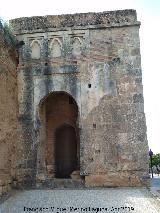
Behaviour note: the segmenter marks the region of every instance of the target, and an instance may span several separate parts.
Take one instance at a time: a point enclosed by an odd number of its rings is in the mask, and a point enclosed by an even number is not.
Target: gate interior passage
[[[46,168],[47,176],[49,178],[53,177],[60,178],[70,178],[71,173],[74,171],[79,171],[79,166],[80,144],[78,123],[78,106],[74,98],[67,93],[59,91],[61,92],[54,92],[48,95],[42,102],[40,110],[41,120],[42,126],[40,134],[41,142],[41,147],[40,151],[44,154],[42,155],[38,155],[39,159],[38,162],[40,162],[38,168]],[[46,165],[46,167],[43,166]]]
[[[55,147],[55,153],[56,171],[56,178],[70,178],[70,174],[77,168],[77,142],[75,129],[71,126],[66,124],[64,124],[56,130],[55,135],[56,140]]]

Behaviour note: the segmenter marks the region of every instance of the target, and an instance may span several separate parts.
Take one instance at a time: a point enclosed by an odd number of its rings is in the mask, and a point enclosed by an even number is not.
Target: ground
[[[160,198],[160,175],[154,174],[154,178],[151,178],[151,190],[152,194],[153,194],[158,197]]]
[[[150,193],[147,189],[143,188],[102,188],[100,189],[81,189],[77,190],[73,189],[45,190],[32,190],[17,192],[15,191],[13,195],[0,206],[0,213],[11,213],[34,212],[49,212],[47,213],[55,212],[59,213],[64,212],[64,213],[73,212],[77,213],[90,212],[124,212],[143,213],[141,212],[150,213],[160,213],[160,201]]]

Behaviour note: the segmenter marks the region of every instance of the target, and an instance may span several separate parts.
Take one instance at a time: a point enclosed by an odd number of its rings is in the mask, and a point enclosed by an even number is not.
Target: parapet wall
[[[78,14],[60,15],[39,16],[31,17],[27,17],[15,19],[10,21],[11,24],[16,34],[21,34],[26,33],[29,31],[35,31],[39,32],[49,30],[53,31],[54,30],[63,30],[66,28],[73,28],[77,29],[94,28],[115,27],[134,25],[138,25],[141,23],[137,21],[137,16],[135,10],[116,10],[118,11],[113,11],[97,13],[82,13]]]

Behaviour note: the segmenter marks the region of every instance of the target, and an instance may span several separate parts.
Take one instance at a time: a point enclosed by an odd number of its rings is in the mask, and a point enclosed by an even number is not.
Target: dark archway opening
[[[73,171],[79,171],[80,151],[80,145],[79,130],[78,126],[79,122],[78,117],[78,106],[76,102],[72,96],[65,92],[53,92],[43,99],[40,106],[41,129],[40,132],[40,145],[38,159],[38,166],[40,173],[42,170],[46,173],[48,178],[70,178]]]
[[[65,124],[64,124],[56,130],[55,135],[55,154],[56,172],[56,178],[70,178],[70,174],[75,170],[76,170],[78,165],[77,156],[77,138],[75,130],[72,126]]]

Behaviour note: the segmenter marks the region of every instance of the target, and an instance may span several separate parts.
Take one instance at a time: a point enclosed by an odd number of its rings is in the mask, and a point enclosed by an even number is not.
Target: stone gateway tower
[[[55,187],[60,179],[67,183],[83,182],[85,186],[145,186],[148,175],[148,150],[144,109],[141,66],[139,34],[140,23],[137,19],[135,10],[122,10],[108,12],[65,15],[59,15],[39,17],[18,18],[10,21],[19,42],[24,42],[23,46],[19,48],[19,62],[17,70],[18,80],[18,119],[21,133],[22,153],[17,170],[23,184],[50,185]]]

